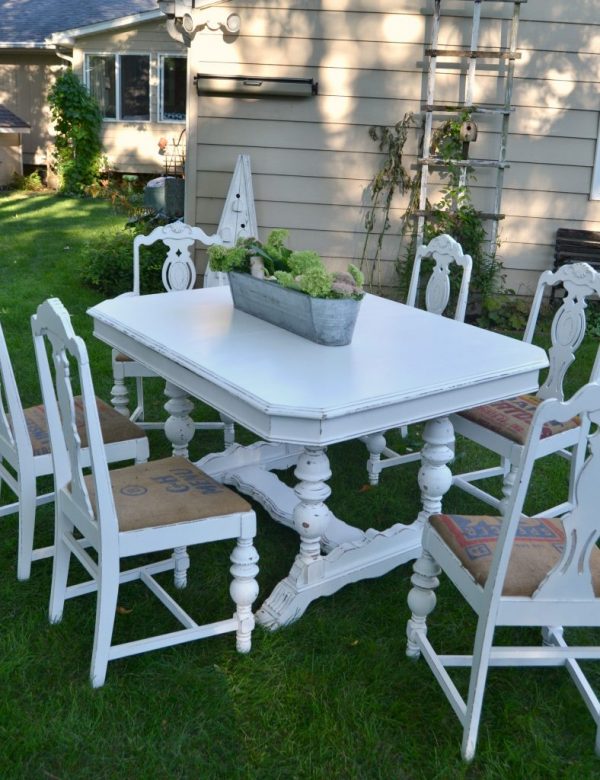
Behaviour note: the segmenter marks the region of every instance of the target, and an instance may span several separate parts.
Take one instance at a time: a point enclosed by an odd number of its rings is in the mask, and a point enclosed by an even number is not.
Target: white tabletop
[[[228,286],[200,290],[110,299],[90,309],[96,335],[267,439],[273,441],[325,444],[433,417],[538,388],[538,371],[547,365],[546,353],[539,347],[368,294],[363,299],[352,343],[344,347],[325,347],[233,309]]]

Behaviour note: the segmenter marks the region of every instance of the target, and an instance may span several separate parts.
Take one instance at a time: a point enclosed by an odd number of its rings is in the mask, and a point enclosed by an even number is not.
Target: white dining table
[[[448,414],[538,389],[538,374],[548,363],[544,350],[531,344],[372,295],[364,296],[351,345],[340,347],[321,346],[233,308],[229,287],[112,298],[90,308],[95,336],[166,378],[168,420],[164,429],[176,454],[186,454],[195,429],[190,415],[195,397],[259,436],[259,441],[249,446],[234,445],[206,456],[197,463],[204,471],[256,499],[273,518],[297,530],[300,547],[289,573],[259,607],[256,619],[271,630],[297,619],[312,601],[360,579],[379,576],[419,555],[422,527],[429,514],[439,511],[453,477],[448,466],[454,455],[454,435]],[[382,431],[425,421],[419,477],[422,507],[416,518],[391,517],[387,530],[360,530],[335,517],[328,507],[330,469],[327,445],[353,439],[381,438]],[[274,472],[294,466],[298,482],[293,489],[282,483]]]

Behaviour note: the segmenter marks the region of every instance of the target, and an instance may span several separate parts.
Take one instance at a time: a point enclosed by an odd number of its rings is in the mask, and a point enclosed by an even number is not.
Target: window
[[[159,121],[185,121],[186,115],[187,62],[186,57],[162,55],[160,59],[160,79],[161,87]]]
[[[98,101],[104,118],[131,121],[150,121],[150,57],[146,55],[131,55],[111,54],[109,55],[86,55],[86,83],[92,95]]]

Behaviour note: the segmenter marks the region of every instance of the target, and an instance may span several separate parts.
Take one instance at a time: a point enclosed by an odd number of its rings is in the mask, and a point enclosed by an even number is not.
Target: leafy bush
[[[55,144],[56,150],[55,155],[57,171],[60,179],[60,192],[77,195],[82,194],[85,188],[96,180],[101,166],[101,150],[100,133],[102,118],[99,106],[76,75],[69,69],[62,73],[56,80],[49,92],[48,97],[56,134]]]
[[[148,226],[144,223],[103,232],[93,241],[84,246],[82,273],[83,282],[109,298],[131,290],[133,285],[133,241],[136,235],[148,232]],[[140,254],[141,293],[163,292],[164,288],[161,277],[162,267],[167,250],[164,244],[160,241],[148,247],[141,247]]]
[[[591,301],[588,305],[588,310],[586,314],[586,334],[596,339],[600,339],[600,307],[597,301]]]
[[[524,330],[528,319],[531,303],[530,299],[520,296],[512,289],[508,289],[500,293],[486,298],[485,307],[478,320],[478,326],[501,332],[516,332],[521,334]]]
[[[37,170],[27,175],[20,175],[14,172],[12,179],[12,188],[16,190],[29,191],[35,192],[44,190],[45,188],[41,178],[40,174]]]

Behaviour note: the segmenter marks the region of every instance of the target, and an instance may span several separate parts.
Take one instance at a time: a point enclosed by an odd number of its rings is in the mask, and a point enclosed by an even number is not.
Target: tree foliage
[[[56,166],[60,181],[60,191],[69,194],[82,194],[84,188],[94,182],[99,173],[101,161],[101,151],[100,132],[102,117],[99,106],[70,68],[59,76],[49,92],[49,102],[56,133],[55,146]]]

